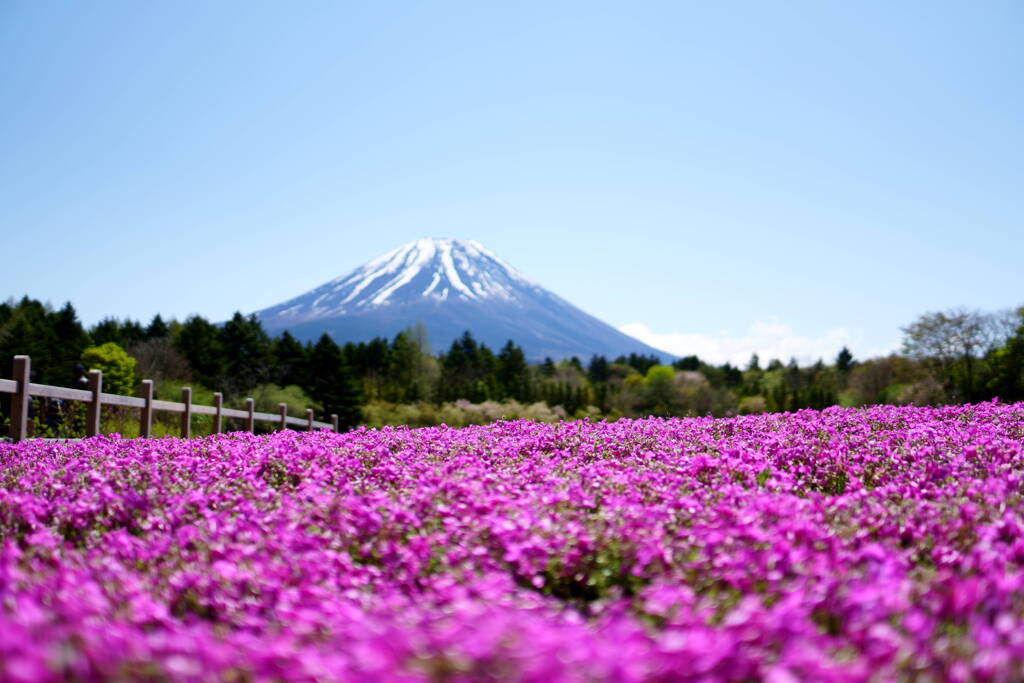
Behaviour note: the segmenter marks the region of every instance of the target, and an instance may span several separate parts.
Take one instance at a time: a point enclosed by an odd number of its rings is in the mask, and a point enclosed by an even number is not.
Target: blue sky
[[[678,353],[692,351],[713,360],[766,356],[830,357],[844,342],[861,358],[898,346],[901,328],[923,312],[961,306],[991,310],[1024,304],[1024,4],[1013,2],[742,3],[357,3],[3,2],[0,15],[0,295],[73,302],[87,324],[109,315],[225,318],[235,310],[254,311],[295,296],[407,241],[426,236],[475,238],[523,272],[590,313]]]

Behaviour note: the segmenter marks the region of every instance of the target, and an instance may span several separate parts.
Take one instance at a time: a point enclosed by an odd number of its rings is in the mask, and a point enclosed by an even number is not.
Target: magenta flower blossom
[[[32,442],[0,446],[0,680],[16,681],[99,680],[473,681],[729,681],[1016,680],[1024,663],[1024,405],[989,404],[941,408],[885,407],[718,419],[661,419],[545,424],[507,422],[483,427],[359,430],[346,434],[285,432],[261,437],[240,433],[186,441],[100,437],[67,446]]]

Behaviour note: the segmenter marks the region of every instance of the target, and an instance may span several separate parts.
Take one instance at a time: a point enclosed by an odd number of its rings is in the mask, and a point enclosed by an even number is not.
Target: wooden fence
[[[222,432],[224,418],[239,418],[245,420],[245,431],[253,432],[256,421],[274,422],[280,430],[292,426],[308,429],[325,428],[338,432],[338,415],[332,414],[330,423],[314,421],[313,409],[306,409],[304,418],[288,416],[288,405],[280,402],[278,414],[254,412],[254,398],[246,398],[244,410],[224,408],[222,392],[214,393],[214,406],[192,404],[192,391],[190,387],[183,387],[181,403],[153,399],[153,380],[142,380],[141,397],[124,396],[102,392],[102,373],[98,370],[91,370],[88,375],[88,389],[75,389],[30,383],[30,357],[18,354],[13,361],[13,380],[0,379],[0,393],[12,394],[9,437],[15,442],[28,438],[29,401],[31,397],[38,397],[80,401],[87,404],[85,432],[88,437],[100,434],[100,415],[103,404],[140,409],[140,437],[151,437],[153,412],[158,411],[181,413],[181,436],[188,439],[191,435],[191,415],[209,415],[213,417],[213,433]]]

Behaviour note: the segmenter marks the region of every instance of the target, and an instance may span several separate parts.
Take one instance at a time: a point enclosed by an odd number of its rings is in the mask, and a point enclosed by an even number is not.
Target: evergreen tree
[[[224,356],[226,376],[223,385],[226,392],[243,393],[269,380],[273,356],[270,340],[255,315],[243,316],[239,311],[219,329],[218,337]]]
[[[388,397],[392,400],[404,402],[413,402],[431,399],[435,394],[435,382],[437,378],[437,362],[430,354],[430,348],[426,328],[421,322],[416,325],[405,329],[396,336],[390,348],[388,358]]]
[[[676,369],[686,371],[697,371],[701,369],[702,364],[699,358],[695,354],[678,359],[673,365]]]
[[[156,314],[151,321],[145,330],[145,336],[147,340],[154,339],[160,339],[169,336],[170,332],[168,325],[163,320],[160,314]]]
[[[396,391],[396,387],[389,380],[389,371],[392,365],[391,346],[386,338],[376,337],[367,343],[358,345],[359,352],[358,356],[359,362],[357,376],[362,376],[364,380],[364,385],[370,398],[389,398],[400,401],[399,395],[402,391]]]
[[[340,427],[350,428],[359,423],[362,398],[356,381],[337,344],[325,332],[311,349],[305,374],[309,379],[308,392],[312,398],[320,404],[325,414],[338,414]]]
[[[851,370],[854,364],[853,355],[845,345],[838,353],[835,364],[837,371],[845,375],[847,373]]]
[[[497,381],[499,388],[499,398],[513,398],[519,401],[525,402],[530,400],[529,366],[526,362],[524,351],[511,340],[508,340],[501,350],[497,358]]]
[[[444,400],[468,399],[474,401],[478,399],[476,388],[477,344],[470,332],[466,331],[461,338],[453,341],[441,364],[441,393]]]
[[[498,392],[497,371],[497,359],[487,346],[476,342],[471,333],[467,330],[460,339],[455,340],[441,362],[441,381],[440,392],[442,400],[466,399],[475,402],[480,402],[495,397]]]
[[[43,373],[46,377],[46,382],[54,384],[63,385],[69,384],[73,377],[73,370],[82,353],[90,344],[89,336],[77,318],[77,314],[71,303],[67,302],[63,308],[48,316],[51,324],[53,333],[51,338],[54,344],[50,350],[50,372]]]
[[[174,341],[175,348],[186,358],[196,377],[204,385],[218,391],[224,391],[226,369],[225,352],[219,336],[218,328],[200,316],[192,315],[182,325],[180,331]]]
[[[415,402],[425,397],[420,394],[423,387],[416,381],[417,370],[419,366],[420,349],[414,333],[408,330],[402,330],[394,339],[389,350],[388,359],[387,380],[389,398],[403,402]]]
[[[736,388],[742,385],[743,381],[743,374],[741,370],[727,362],[720,366],[713,368],[709,366],[704,366],[701,369],[711,382],[713,386],[719,386],[729,388]]]
[[[139,322],[126,319],[121,325],[120,332],[120,338],[117,343],[124,348],[128,348],[147,339],[145,330]]]
[[[35,382],[54,385],[66,385],[71,378],[74,365],[82,351],[90,344],[89,336],[78,320],[73,306],[69,303],[56,312],[47,305],[24,296],[18,303],[8,301],[0,311],[0,376],[10,376],[14,355],[30,355]]]
[[[100,345],[109,342],[119,343],[122,339],[120,322],[115,318],[111,317],[105,317],[90,329],[89,333],[93,344]]]
[[[272,381],[280,386],[285,387],[291,385],[304,386],[307,381],[305,371],[308,358],[308,350],[289,333],[286,329],[280,337],[275,338],[272,342],[271,348],[273,359]]]
[[[587,368],[587,374],[589,381],[593,384],[600,384],[608,381],[611,376],[608,360],[605,356],[594,354],[591,358]]]
[[[642,355],[634,353],[630,353],[628,357],[624,356],[620,356],[613,362],[617,364],[627,365],[635,369],[639,374],[645,374],[652,367],[660,364],[659,359],[653,355]]]
[[[0,330],[0,375],[10,378],[13,367],[13,356],[18,355],[30,355],[37,382],[56,383],[59,376],[59,370],[51,360],[51,353],[58,343],[47,317],[46,307],[40,302],[25,297],[17,304],[12,306]]]

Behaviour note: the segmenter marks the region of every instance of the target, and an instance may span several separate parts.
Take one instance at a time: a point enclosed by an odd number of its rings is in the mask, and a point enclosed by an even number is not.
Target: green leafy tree
[[[672,366],[654,365],[649,368],[645,374],[643,384],[641,408],[653,415],[664,416],[676,414],[679,406],[679,394],[676,384],[676,371]]]
[[[101,345],[87,348],[81,355],[81,362],[89,369],[100,369],[103,374],[103,386],[105,392],[124,395],[130,395],[134,392],[135,384],[135,373],[136,361],[120,346],[112,342],[108,342]]]

